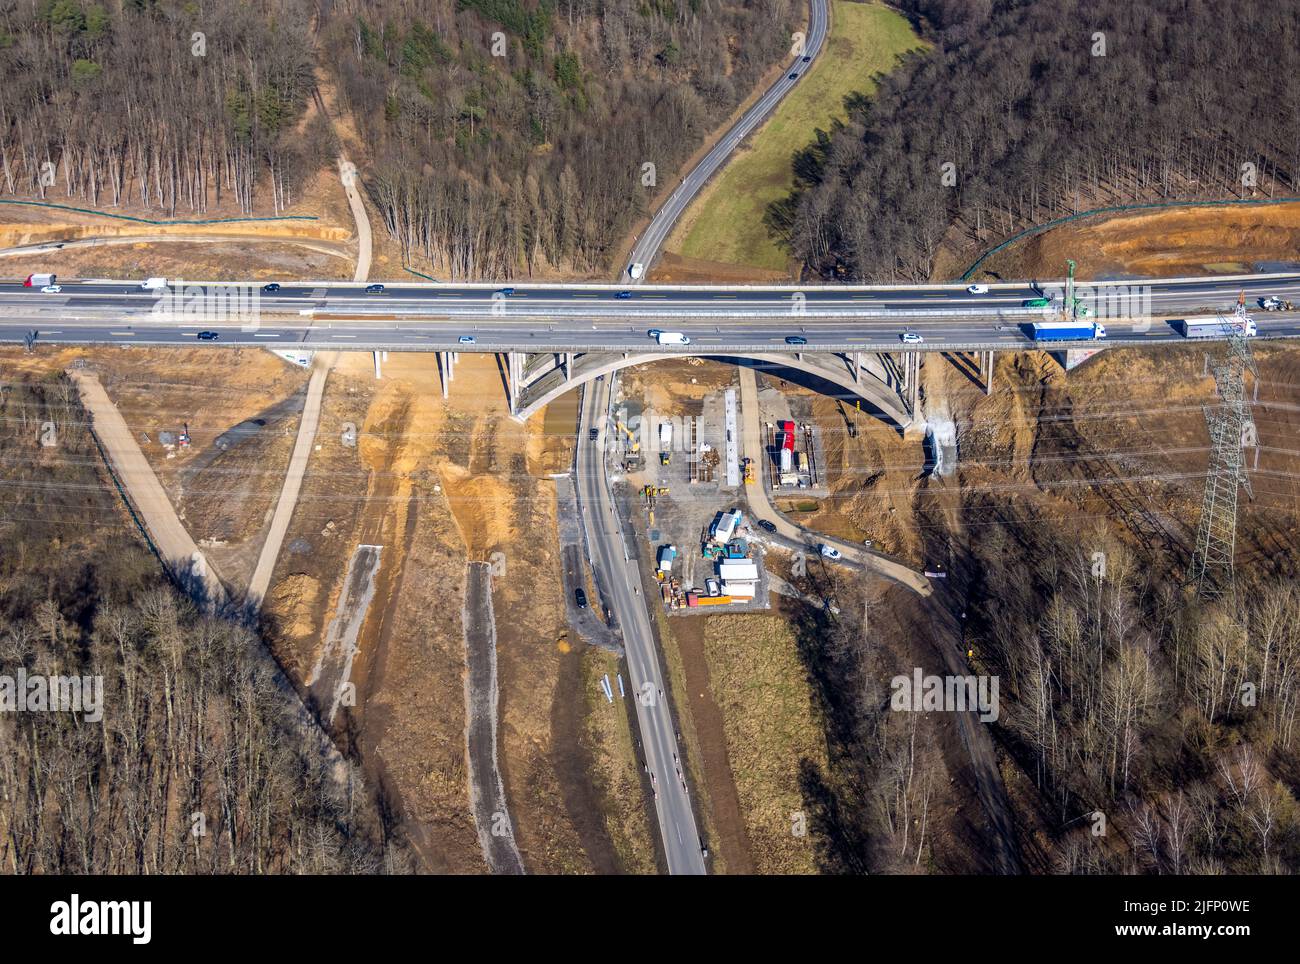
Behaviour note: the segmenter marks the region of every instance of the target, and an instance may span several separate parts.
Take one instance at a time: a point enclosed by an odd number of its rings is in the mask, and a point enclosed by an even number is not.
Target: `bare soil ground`
[[[625,809],[609,828],[589,806],[593,753],[581,744],[589,682],[566,631],[553,485],[546,475],[566,469],[572,460],[573,428],[568,415],[539,415],[526,426],[510,421],[494,356],[461,355],[447,404],[441,398],[434,355],[392,355],[376,383],[369,355],[344,355],[327,387],[320,435],[286,545],[306,543],[310,550],[281,556],[268,603],[268,612],[284,626],[284,661],[300,668],[312,665],[320,639],[322,614],[332,609],[349,553],[359,541],[384,546],[384,562],[351,677],[358,687],[358,708],[350,712],[344,730],[395,802],[396,811],[428,869],[483,870],[469,805],[464,753],[462,608],[465,558],[501,566],[494,582],[500,689],[500,762],[516,838],[530,873],[642,868]],[[634,762],[616,757],[620,745],[609,733],[599,765],[608,776]],[[359,431],[355,450],[341,444],[342,425],[351,420]]]
[[[980,278],[1025,279],[1063,276],[1067,257],[1078,263],[1078,276],[1084,280],[1120,277],[1170,277],[1187,275],[1247,273],[1277,264],[1295,263],[1300,245],[1300,202],[1265,205],[1181,208],[1097,217],[1063,225],[1019,242],[989,258],[980,266]],[[974,258],[946,258],[934,271],[934,278],[958,277]]]
[[[11,348],[3,352],[13,364],[56,371],[78,364],[96,373],[142,448],[181,519],[222,577],[237,587],[247,581],[260,540],[260,533],[276,494],[291,450],[297,415],[283,411],[254,432],[231,442],[223,452],[216,447],[216,440],[243,421],[257,419],[302,390],[306,374],[267,352],[249,349],[203,351],[197,360],[191,351],[129,348],[62,349],[42,348],[30,354]],[[189,424],[190,448],[164,448],[159,439],[162,431],[180,435]]]

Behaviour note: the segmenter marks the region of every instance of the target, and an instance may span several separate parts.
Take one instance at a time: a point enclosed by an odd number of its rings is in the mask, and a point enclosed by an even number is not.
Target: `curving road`
[[[695,197],[709,180],[724,164],[737,147],[766,119],[807,70],[822,48],[828,31],[828,0],[810,0],[809,27],[801,56],[797,56],[773,84],[736,122],[708,153],[685,177],[673,193],[654,215],[650,223],[634,244],[627,262],[642,264],[647,275],[672,229]],[[627,277],[626,265],[622,276]]]

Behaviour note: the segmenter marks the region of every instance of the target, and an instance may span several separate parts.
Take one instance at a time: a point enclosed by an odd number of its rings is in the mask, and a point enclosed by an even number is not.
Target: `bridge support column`
[[[908,413],[912,416],[916,417],[919,400],[919,380],[920,352],[914,351],[904,352],[904,369],[903,380],[904,398]]]
[[[374,373],[376,380],[380,380],[382,376],[381,373],[381,352],[377,350],[372,353],[374,362]]]
[[[505,352],[506,377],[510,412],[515,413],[521,388],[522,371],[524,366],[525,355],[517,352]]]
[[[979,351],[979,360],[980,374],[986,396],[991,394],[995,354],[993,350]]]
[[[438,366],[443,398],[448,399],[450,384],[453,378],[453,372],[456,353],[452,352],[437,352]]]
[[[861,381],[861,372],[863,360],[863,354],[860,350],[853,353],[853,377],[855,382]]]

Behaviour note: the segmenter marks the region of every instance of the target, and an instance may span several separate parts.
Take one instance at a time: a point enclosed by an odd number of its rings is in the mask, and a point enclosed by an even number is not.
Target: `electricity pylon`
[[[1246,446],[1258,446],[1255,426],[1245,398],[1245,375],[1248,370],[1254,375],[1256,393],[1258,389],[1258,373],[1246,338],[1244,305],[1238,305],[1236,324],[1227,342],[1226,356],[1213,365],[1213,374],[1221,404],[1205,411],[1211,443],[1211,455],[1207,474],[1192,573],[1199,598],[1206,599],[1216,598],[1232,588],[1234,575],[1233,563],[1237,516],[1238,492],[1242,487],[1253,500],[1253,493],[1242,454]]]

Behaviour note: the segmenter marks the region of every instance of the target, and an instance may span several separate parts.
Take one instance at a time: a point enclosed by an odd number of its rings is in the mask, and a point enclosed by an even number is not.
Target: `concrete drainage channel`
[[[498,761],[497,728],[498,693],[495,619],[492,597],[490,563],[472,562],[467,565],[463,625],[466,647],[467,672],[465,681],[467,761],[471,805],[483,854],[490,871],[495,874],[524,874],[523,862],[514,835]]]

